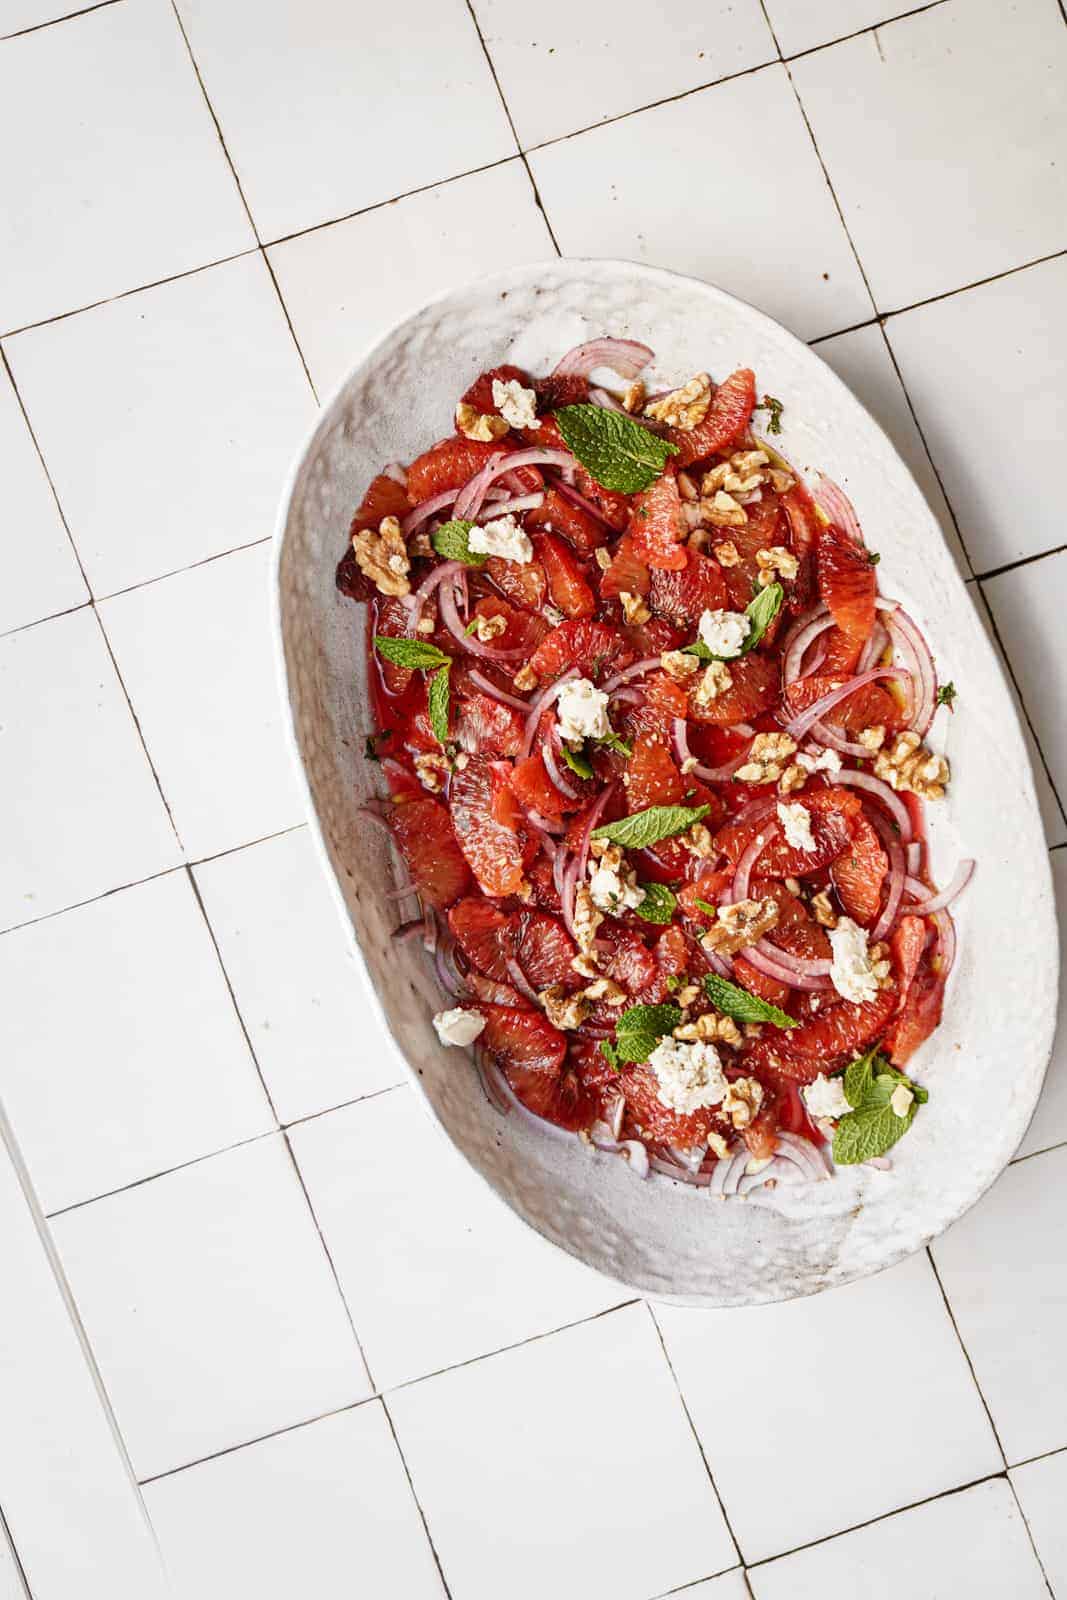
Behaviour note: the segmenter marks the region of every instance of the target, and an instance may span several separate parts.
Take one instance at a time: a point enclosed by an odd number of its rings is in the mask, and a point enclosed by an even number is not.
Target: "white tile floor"
[[[1057,460],[1063,432],[1067,26],[1057,0],[713,0],[649,13],[619,5],[412,0],[375,12],[337,0],[264,0],[251,31],[241,0],[7,0],[0,17],[0,419],[6,533],[0,548],[0,1095],[14,1119],[181,1600],[402,1594],[414,1600],[599,1593],[649,1600],[678,1591],[697,1600],[1067,1596],[1064,1189],[1067,1184],[1067,1056],[1061,1039],[1043,1102],[1014,1164],[986,1199],[926,1255],[833,1295],[749,1313],[699,1314],[633,1303],[521,1229],[431,1134],[368,1010],[314,861],[279,729],[265,605],[268,537],[284,465],[324,396],[366,344],[407,308],[478,273],[554,252],[627,255],[700,273],[761,305],[811,341],[881,420],[916,473],[1008,663],[1030,732],[1061,905],[1067,897],[1067,686],[1062,622],[1067,584]],[[0,1538],[0,1593],[18,1584]]]

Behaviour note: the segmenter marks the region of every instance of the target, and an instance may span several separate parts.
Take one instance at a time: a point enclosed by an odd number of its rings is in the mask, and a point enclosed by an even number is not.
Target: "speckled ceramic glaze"
[[[1057,944],[1048,861],[1024,744],[1001,672],[929,509],[911,476],[878,426],[819,357],[769,318],[712,286],[648,267],[616,261],[558,261],[519,269],[451,294],[401,323],[360,362],[328,405],[290,478],[276,538],[276,607],[285,705],[323,858],[389,1033],[438,1126],[502,1199],[540,1234],[610,1277],[655,1297],[710,1307],[749,1304],[811,1293],[884,1268],[927,1243],[975,1201],[1010,1159],[1034,1110],[1051,1044],[1056,1008]],[[786,403],[781,448],[798,467],[822,466],[853,498],[870,546],[881,552],[881,590],[904,601],[932,645],[941,675],[961,687],[955,714],[939,713],[931,742],[948,755],[955,775],[947,802],[930,808],[932,861],[938,881],[947,881],[960,855],[976,856],[979,869],[958,908],[959,951],[941,1027],[914,1059],[911,1069],[931,1098],[894,1154],[891,1172],[846,1168],[833,1181],[723,1201],[659,1177],[639,1182],[623,1163],[553,1129],[498,1115],[487,1102],[466,1053],[440,1048],[429,1020],[443,1002],[419,952],[389,939],[399,917],[384,892],[396,881],[386,844],[356,809],[382,782],[361,752],[369,728],[363,610],[336,596],[333,579],[353,508],[382,462],[411,459],[448,429],[451,404],[480,370],[505,361],[545,373],[568,347],[603,332],[644,341],[656,350],[651,387],[666,386],[704,368],[721,378],[741,364],[755,368],[760,386]],[[352,1049],[380,1048],[378,1040],[352,1039]]]

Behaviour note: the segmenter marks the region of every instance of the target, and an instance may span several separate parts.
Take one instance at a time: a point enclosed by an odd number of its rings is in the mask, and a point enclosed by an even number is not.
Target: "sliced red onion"
[[[443,989],[454,999],[464,998],[470,991],[455,966],[455,944],[450,935],[447,939],[443,939],[439,944],[434,956],[435,967],[438,979]]]
[[[811,611],[795,625],[783,643],[783,683],[788,688],[799,676],[804,655],[815,639],[834,625],[834,620],[823,604]]]
[[[491,1105],[502,1115],[508,1115],[512,1107],[511,1099],[504,1089],[503,1075],[487,1052],[476,1043],[475,1048],[475,1062],[479,1078],[484,1092]]]
[[[454,592],[451,584],[444,584],[439,591],[441,619],[449,632],[463,650],[480,658],[496,661],[512,661],[523,655],[523,650],[501,650],[485,644],[472,635],[467,634],[462,620],[457,609]]]
[[[469,675],[470,682],[495,701],[518,711],[525,715],[530,708],[527,702],[504,692],[489,678],[478,669],[473,669]]]
[[[562,823],[554,823],[534,808],[528,808],[526,814],[529,820],[533,825],[544,837],[544,843],[546,850],[553,858],[556,847],[553,837],[564,834],[566,830]]]
[[[560,894],[562,914],[566,928],[571,937],[577,939],[574,918],[574,907],[575,895],[579,877],[579,858],[573,857],[563,871]]]
[[[805,975],[795,971],[764,954],[758,945],[745,948],[741,953],[749,964],[764,974],[778,982],[807,991],[822,991],[832,987],[830,979],[822,975]]]
[[[910,657],[912,674],[917,688],[913,688],[911,728],[925,738],[937,707],[937,674],[931,653],[922,634],[910,616],[896,603],[879,603],[879,608],[885,612],[888,630],[894,643],[906,657]]]
[[[824,976],[829,973],[832,963],[829,958],[805,958],[796,956],[776,946],[766,938],[762,938],[757,941],[755,949],[770,960],[799,977],[813,977]]]
[[[725,1198],[735,1195],[751,1155],[746,1146],[732,1156],[720,1159],[714,1167],[709,1184],[709,1195]]]
[[[692,1172],[678,1164],[672,1159],[659,1155],[651,1155],[650,1166],[655,1172],[676,1181],[695,1187],[707,1187],[711,1180],[711,1173],[702,1171]]]
[[[698,940],[702,954],[710,969],[722,977],[731,980],[733,971],[731,962],[719,952],[707,948],[702,941]]]
[[[562,777],[554,752],[552,740],[546,740],[541,749],[541,756],[550,779],[556,789],[567,798],[574,800],[579,800],[579,792]]]
[[[818,485],[812,492],[812,498],[831,522],[835,524],[859,546],[864,546],[864,539],[857,515],[849,499],[835,482],[820,471]]]
[[[864,646],[858,661],[856,670],[860,673],[871,669],[879,660],[886,647],[890,643],[888,633],[881,623],[876,621],[872,633]]]
[[[584,880],[589,857],[591,836],[616,786],[614,781],[607,785],[591,808],[583,829],[577,852],[577,879]]]
[[[818,1147],[810,1141],[788,1131],[781,1130],[777,1131],[778,1151],[787,1159],[792,1159],[815,1181],[822,1181],[831,1175],[832,1168],[822,1147]]]
[[[621,1133],[626,1107],[625,1097],[621,1093],[616,1097],[611,1109],[610,1126],[613,1137],[617,1140]]]
[[[920,915],[930,915],[949,906],[969,883],[977,865],[974,859],[967,858],[961,861],[952,879],[945,889],[931,897],[923,899],[917,904],[909,907],[909,914]]]
[[[400,924],[391,934],[392,940],[397,943],[407,943],[416,937],[425,937],[425,919],[421,916]]]
[[[606,520],[594,502],[582,494],[564,479],[560,478],[554,485],[558,493],[579,507],[606,529],[613,537],[617,533],[616,529]]]
[[[459,492],[457,489],[450,489],[428,498],[413,508],[401,521],[401,530],[405,538],[418,529],[423,522],[454,503]]]
[[[536,491],[513,497],[505,497],[492,505],[492,513],[494,518],[534,509],[541,506],[544,500],[544,491]]]
[[[644,704],[646,700],[646,695],[641,689],[631,686],[625,686],[612,692],[610,698],[614,704]]]
[[[565,684],[578,676],[578,670],[576,666],[569,669],[525,707],[527,718],[522,747],[520,753],[522,758],[528,757],[531,752],[541,714],[558,696]]]
[[[908,873],[916,877],[921,869],[922,861],[922,841],[913,839],[906,847],[906,865]]]
[[[504,452],[494,452],[485,464],[464,483],[456,495],[453,515],[456,519],[473,520],[481,509],[486,493],[497,475],[496,470],[504,456]]]
[[[603,685],[604,691],[610,694],[619,687],[659,666],[660,662],[659,656],[650,656],[641,660],[607,680]]]
[[[870,935],[871,943],[878,943],[886,937],[894,926],[900,907],[906,875],[904,851],[893,839],[884,839],[889,859],[890,868],[886,891],[886,899],[881,913]]]
[[[595,369],[605,367],[630,380],[635,379],[653,358],[653,350],[641,343],[604,336],[572,348],[559,361],[553,371],[553,376],[587,376]]]
[[[708,767],[698,762],[695,766],[689,768],[688,772],[706,783],[728,782],[740,767],[746,762],[748,754],[747,748],[729,762],[715,768]],[[687,729],[687,722],[679,717],[673,721],[672,730],[674,749],[680,765],[693,759],[688,746]]]
[[[674,1146],[669,1147],[670,1155],[679,1165],[692,1173],[697,1173],[700,1169],[707,1151],[707,1143],[687,1149]]]
[[[557,467],[569,476],[575,469],[575,459],[569,451],[537,447],[530,447],[505,454],[492,456],[484,467],[465,484],[456,498],[454,516],[462,520],[472,520],[476,518],[484,499],[485,493],[496,478],[522,467],[548,465]]]
[[[755,1173],[745,1171],[738,1185],[737,1192],[739,1198],[764,1187],[773,1187],[780,1183],[789,1184],[803,1181],[806,1174],[785,1155],[779,1154],[773,1157],[768,1164]]]
[[[536,1005],[539,997],[527,979],[516,957],[509,957],[506,961],[506,969],[513,986],[526,998]]]
[[[891,786],[873,775],[843,767],[834,777],[834,783],[863,790],[877,798],[893,818],[898,828],[901,843],[908,844],[912,837],[912,823],[910,813]]]
[[[456,579],[464,570],[464,563],[457,561],[447,561],[433,568],[417,589],[405,598],[405,603],[416,612],[420,610],[425,599],[447,579]]]
[[[732,886],[732,901],[735,903],[748,897],[750,876],[755,862],[769,843],[781,831],[778,822],[768,814],[775,802],[769,800],[765,802],[767,819],[766,826],[761,827],[761,831],[755,835],[739,859]]]
[[[886,677],[902,680],[910,691],[912,682],[910,674],[899,668],[891,666],[874,668],[866,673],[852,677],[822,697],[802,713],[784,724],[786,730],[797,742],[806,736],[810,729],[838,704],[864,685]]]
[[[956,938],[954,922],[949,912],[943,908],[931,914],[937,930],[938,942],[937,958],[939,965],[939,976],[943,984],[946,982],[955,962],[956,952]]]

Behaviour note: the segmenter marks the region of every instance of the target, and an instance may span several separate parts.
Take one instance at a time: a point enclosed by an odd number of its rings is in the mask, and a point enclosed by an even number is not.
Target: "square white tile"
[[[406,1086],[291,1129],[292,1145],[377,1386],[384,1389],[593,1315],[627,1298],[627,1293],[552,1247],[518,1222],[446,1143]]]
[[[258,252],[28,331],[7,342],[8,357],[93,590],[100,597],[269,536],[288,465],[315,415],[314,398],[264,261]]]
[[[819,342],[815,352],[827,362],[883,428],[916,480],[936,518],[957,565],[966,580],[973,574],[951,514],[881,331],[876,327],[868,326]]]
[[[544,1595],[610,1594],[614,1600],[644,1600],[736,1564],[736,1555],[645,1305],[636,1305],[397,1391],[387,1401],[449,1588],[464,1600],[543,1600]]]
[[[325,396],[340,382],[354,360],[405,313],[474,278],[532,260],[552,258],[554,249],[524,166],[517,159],[272,246],[268,254],[318,392]],[[367,262],[379,263],[381,269],[368,274]]]
[[[270,632],[268,597],[270,546],[263,543],[103,602],[99,610],[187,855],[195,859],[234,848],[302,822],[303,809],[290,754],[284,739]]]
[[[880,1275],[816,1297],[749,1309],[701,1313],[670,1307],[656,1308],[668,1351],[730,1521],[747,1561],[760,1560],[1000,1469],[1001,1457],[927,1259],[921,1254]],[[867,1420],[871,1470],[857,1470],[856,1450],[844,1450],[832,1420],[844,1396],[870,1392],[872,1352],[886,1356],[886,1329],[892,1329],[891,1350],[922,1353],[922,1361],[904,1360],[897,1381],[887,1358],[885,1402]],[[738,1351],[743,1351],[744,1371],[770,1382],[773,1395],[772,1439],[753,1419],[753,1383],[728,1378]]]
[[[529,161],[563,254],[631,258],[693,274],[747,299],[808,339],[870,318],[871,305],[784,68],[778,64],[534,152]],[[693,152],[706,152],[710,188],[703,189]]]
[[[1054,850],[1051,855],[1051,860],[1060,930],[1061,964],[1059,1018],[1057,1032],[1040,1101],[1029,1128],[1019,1148],[1018,1156],[1027,1156],[1058,1144],[1067,1143],[1067,850]]]
[[[126,0],[6,42],[0,54],[0,145],[8,154],[0,247],[0,326],[9,331],[245,250],[256,242],[172,12],[165,0]]]
[[[353,1600],[353,1596],[396,1596],[398,1600],[443,1600],[444,1592],[395,1441],[380,1402],[373,1401],[234,1451],[146,1485],[145,1499],[178,1600],[231,1600],[238,1595],[255,1596],[255,1600],[289,1600],[298,1595],[315,1600]]]
[[[934,1258],[963,1340],[1010,1464],[1067,1445],[1067,1387],[1058,1381],[1067,1331],[1067,1261],[1063,1246],[1063,1216],[1067,1198],[1067,1149],[1060,1148],[1011,1165],[981,1202],[932,1246]]]
[[[1051,776],[1061,796],[1067,794],[1067,652],[1064,648],[1063,620],[1067,603],[1067,551],[1017,567],[982,584],[1050,769]]]
[[[534,9],[520,0],[475,0],[475,11],[524,149],[778,58],[758,0],[678,0],[649,37],[650,15],[638,7],[620,7],[609,0],[587,0],[578,8],[564,0],[545,0]]]
[[[755,1600],[853,1600],[860,1594],[867,1600],[944,1600],[965,1595],[971,1600],[1046,1600],[1049,1595],[1009,1485],[1000,1478],[917,1507],[752,1570],[749,1579]],[[877,1457],[873,1454],[870,1463],[856,1464],[877,1473]]]
[[[352,1403],[370,1393],[362,1360],[322,1245],[281,1135],[259,1140],[61,1215],[51,1228],[137,1476],[143,1479]]]
[[[179,7],[193,51],[262,240],[271,241],[515,154],[515,142],[473,22],[463,0],[409,0],[404,6],[369,12],[340,0],[305,0],[298,8],[286,0],[261,0],[251,29],[244,0],[180,0]]]
[[[185,873],[178,871],[0,938],[0,988],[7,997],[0,1014],[0,1090],[46,1213],[81,1202],[270,1130],[274,1123],[204,921]],[[64,1003],[55,1004],[58,983]]]
[[[1061,158],[1067,134],[1067,99],[1061,90],[1067,69],[1067,33],[1056,7],[1042,1],[954,0],[808,56],[792,64],[793,76],[880,311],[894,309],[1026,263],[1063,248],[1062,220],[1067,206],[1067,164]]]
[[[1067,1503],[1067,1450],[1014,1469],[1010,1474],[1039,1557],[1054,1595],[1067,1594],[1067,1524],[1064,1519],[1064,1508]]]
[[[1067,330],[1061,310],[1067,293],[1067,259],[1060,258],[916,309],[889,320],[887,331],[924,431],[960,522],[976,571],[987,571],[1064,543],[1062,501],[1046,473],[1004,472],[1005,418],[1030,461],[1055,458],[1067,429],[1067,403],[1060,378],[1067,359]]]
[[[86,608],[0,638],[0,823],[0,929],[27,922],[176,865],[180,851],[94,613]]]
[[[372,1009],[364,976],[358,971],[309,832],[303,828],[201,865],[195,874],[229,979],[280,1120],[287,1123],[382,1089],[405,1079],[399,1058]]]
[[[8,375],[0,367],[0,457],[4,465],[4,515],[6,535],[0,548],[0,634],[79,605],[88,599],[88,591],[39,456]]]
[[[914,9],[911,0],[765,0],[767,13],[783,55],[788,56],[821,46],[882,22],[899,12]]]

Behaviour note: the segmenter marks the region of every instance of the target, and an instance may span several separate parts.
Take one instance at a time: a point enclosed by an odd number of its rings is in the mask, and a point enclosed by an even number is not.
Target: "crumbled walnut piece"
[[[768,480],[767,469],[770,459],[762,449],[735,452],[726,460],[720,462],[705,474],[702,483],[702,492],[706,497],[720,490],[728,491],[731,495],[752,494]]]
[[[756,735],[752,742],[746,761],[734,774],[736,780],[757,784],[779,781],[783,774],[783,763],[798,749],[795,741],[786,733],[762,733]]]
[[[436,608],[434,607],[428,611],[421,614],[416,624],[416,633],[425,636],[432,635],[436,627]]]
[[[713,497],[716,492],[723,488],[725,480],[730,472],[730,466],[728,461],[722,461],[706,471],[703,475],[700,487],[702,496],[708,498]]]
[[[712,661],[705,669],[700,682],[694,692],[694,702],[699,707],[706,707],[720,695],[728,691],[733,686],[733,678],[726,664],[721,661]]]
[[[716,853],[711,832],[704,824],[699,822],[694,824],[680,836],[680,843],[695,856],[702,859],[707,859]]]
[[[734,541],[724,541],[713,546],[713,553],[720,566],[726,569],[734,568],[739,564],[740,556]]]
[[[587,884],[580,884],[576,891],[573,918],[575,939],[582,954],[590,953],[598,929],[604,917],[595,904]]]
[[[622,398],[622,404],[625,410],[632,414],[639,413],[645,404],[647,393],[645,383],[640,379],[636,379],[629,385]]]
[[[794,896],[799,896],[801,892],[801,885],[799,880],[795,877],[791,876],[787,876],[783,881],[786,889]]]
[[[580,954],[571,961],[571,968],[581,976],[594,980],[598,976],[599,970],[597,964],[593,956],[589,954]]]
[[[794,487],[795,480],[790,472],[772,466],[768,470],[768,478],[771,486],[775,493],[779,495],[785,494]]]
[[[410,593],[409,573],[410,565],[398,518],[389,515],[382,520],[378,529],[366,529],[352,534],[352,545],[357,565],[382,594],[400,598]]]
[[[479,612],[474,615],[474,632],[478,639],[484,642],[489,642],[506,632],[507,626],[507,619],[502,613],[486,615]]]
[[[612,844],[605,838],[594,838],[590,840],[589,853],[594,859],[602,859],[610,852],[620,848]]]
[[[778,906],[774,899],[768,898],[760,901],[749,899],[718,907],[718,921],[702,935],[702,943],[706,949],[725,955],[732,955],[753,944],[765,933],[776,925],[778,920]]]
[[[704,419],[711,403],[712,389],[710,377],[707,373],[700,373],[691,378],[687,383],[660,399],[646,404],[644,410],[645,416],[682,430],[688,431],[699,425]]]
[[[715,527],[737,527],[746,526],[748,519],[746,512],[733,495],[720,488],[711,498],[704,498],[699,502],[703,521]]]
[[[447,757],[441,753],[419,753],[414,759],[415,772],[422,786],[432,793],[439,793],[443,789],[450,767]]]
[[[888,944],[884,942],[879,942],[870,946],[868,952],[873,975],[881,988],[892,987],[892,969],[889,957],[890,952]]]
[[[828,892],[824,890],[814,895],[810,902],[810,907],[816,923],[825,928],[830,929],[835,928],[837,924],[837,917],[833,909]]]
[[[696,769],[699,763],[696,757],[690,755],[685,758],[681,764],[680,770],[683,776],[687,776]]]
[[[796,764],[792,764],[785,768],[778,783],[779,793],[786,794],[797,792],[805,786],[808,775],[804,768]]]
[[[550,1023],[557,1028],[563,1030],[571,1030],[580,1026],[591,1009],[591,1002],[581,994],[567,995],[561,984],[556,984],[540,992],[538,998]]]
[[[414,534],[408,546],[409,557],[416,557],[431,558],[435,553],[428,533],[424,531]]]
[[[759,570],[757,581],[760,587],[766,587],[779,578],[785,581],[791,581],[796,578],[799,568],[798,559],[782,545],[759,549],[756,554],[756,560]]]
[[[697,527],[689,536],[687,543],[688,547],[698,552],[705,552],[710,544],[710,536],[707,530],[702,527]]]
[[[602,1000],[609,1006],[621,1006],[626,1004],[629,998],[627,991],[619,984],[607,976],[599,976],[582,991],[583,997],[591,1002]]]
[[[757,1040],[761,1038],[763,1034],[763,1028],[761,1024],[757,1023],[744,1023],[742,1031],[745,1038],[751,1040]]]
[[[699,998],[701,991],[698,985],[690,983],[683,986],[675,995],[675,1002],[684,1009],[692,1004]]]
[[[660,659],[660,665],[663,671],[674,681],[683,682],[696,673],[699,667],[699,662],[696,656],[677,650],[662,652]]]
[[[764,475],[762,469],[767,468],[769,464],[769,458],[764,450],[758,448],[746,451],[736,452],[730,456],[730,464],[735,473],[745,476],[760,472],[762,482]]]
[[[625,591],[620,591],[619,598],[623,610],[625,621],[629,624],[640,624],[649,620],[651,616],[651,611],[641,596]]]
[[[537,687],[539,680],[537,675],[527,663],[516,672],[512,680],[515,688],[522,692],[528,692]]]
[[[749,1126],[761,1107],[764,1095],[762,1085],[753,1077],[742,1077],[731,1082],[721,1106],[722,1111],[730,1117],[735,1129],[739,1131]]]
[[[720,1042],[735,1048],[741,1047],[742,1036],[734,1019],[709,1011],[691,1022],[682,1024],[674,1030],[673,1037],[682,1041]]]
[[[679,493],[682,500],[691,502],[699,499],[699,493],[697,487],[689,473],[679,469],[676,478]]]
[[[712,1130],[708,1135],[708,1146],[718,1159],[725,1159],[730,1153],[730,1148],[725,1136]]]
[[[890,784],[894,790],[909,791],[924,799],[942,799],[950,776],[949,764],[943,756],[933,754],[922,742],[918,733],[909,731],[897,735],[892,746],[877,753],[874,765],[875,775]]]
[[[595,553],[595,557],[597,564],[601,569],[606,571],[611,564],[611,556],[606,548],[602,546],[596,549]]]
[[[872,753],[881,749],[885,741],[886,729],[884,725],[872,725],[862,729],[859,735],[859,743]]]
[[[490,413],[482,414],[470,404],[461,402],[456,406],[455,419],[457,429],[468,439],[485,442],[490,442],[503,437],[509,430],[509,425],[502,416]]]

